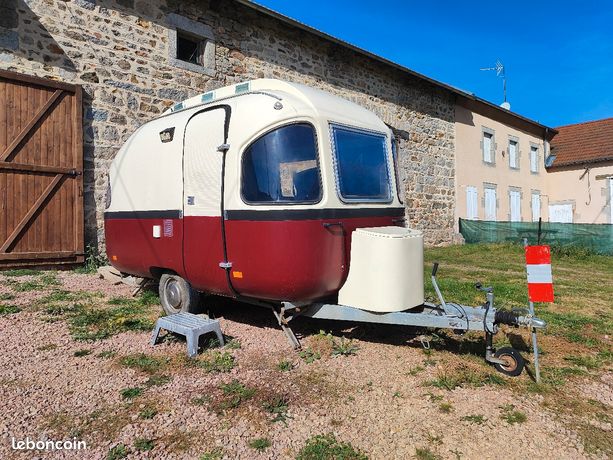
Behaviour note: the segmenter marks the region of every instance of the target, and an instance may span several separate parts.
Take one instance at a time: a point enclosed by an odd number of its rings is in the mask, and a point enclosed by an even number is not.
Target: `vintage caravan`
[[[144,277],[160,278],[160,298],[168,313],[191,310],[196,300],[195,291],[264,300],[302,302],[336,296],[346,282],[345,295],[368,308],[381,311],[400,311],[423,303],[422,234],[401,228],[404,224],[404,212],[397,179],[392,132],[375,114],[356,104],[311,87],[272,79],[261,79],[222,88],[179,103],[158,118],[143,125],[125,143],[111,165],[105,219],[106,244],[109,260],[120,271]],[[352,249],[352,233],[359,228],[370,228],[358,236]]]
[[[391,131],[375,114],[356,104],[314,88],[276,80],[260,79],[215,90],[179,103],[157,118],[140,127],[119,151],[110,168],[105,219],[106,246],[109,260],[121,272],[159,280],[160,300],[167,314],[193,311],[198,303],[198,292],[227,296],[272,309],[294,348],[300,346],[288,323],[297,316],[397,325],[484,331],[486,338],[486,360],[508,375],[519,375],[524,365],[520,353],[510,347],[494,350],[491,339],[500,324],[541,328],[546,324],[535,316],[495,310],[493,289],[475,285],[487,295],[483,306],[471,307],[445,301],[436,281],[436,263],[431,278],[440,304],[424,302],[422,233],[404,227],[405,213],[398,179],[394,141]]]

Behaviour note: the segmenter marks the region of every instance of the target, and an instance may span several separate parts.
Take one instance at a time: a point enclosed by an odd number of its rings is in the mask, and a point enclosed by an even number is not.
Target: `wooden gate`
[[[83,200],[82,99],[81,87],[0,70],[0,268],[22,266],[72,264],[83,262]]]

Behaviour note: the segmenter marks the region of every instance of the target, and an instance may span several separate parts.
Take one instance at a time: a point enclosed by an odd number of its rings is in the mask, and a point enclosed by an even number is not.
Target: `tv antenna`
[[[510,105],[507,100],[506,81],[505,67],[503,63],[498,59],[494,67],[482,68],[479,70],[484,71],[496,71],[496,75],[503,78],[503,89],[504,101],[501,105],[503,108],[510,109]]]

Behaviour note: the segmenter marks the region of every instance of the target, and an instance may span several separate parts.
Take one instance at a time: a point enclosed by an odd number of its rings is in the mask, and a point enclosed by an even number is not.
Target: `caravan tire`
[[[166,314],[170,315],[182,312],[195,312],[199,303],[199,293],[185,280],[178,275],[165,273],[161,277],[159,283],[159,295],[162,306]]]

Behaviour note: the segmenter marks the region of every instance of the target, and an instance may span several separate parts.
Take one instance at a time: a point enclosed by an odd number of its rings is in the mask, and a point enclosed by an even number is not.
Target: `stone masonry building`
[[[108,167],[119,147],[136,128],[178,101],[220,87],[256,78],[277,78],[311,85],[353,101],[377,113],[393,130],[399,142],[399,155],[409,226],[424,230],[427,244],[449,244],[454,236],[455,184],[455,106],[457,98],[467,98],[466,94],[247,1],[214,0],[0,0],[0,69],[81,85],[83,89],[85,241],[103,246],[103,211]],[[503,110],[473,96],[476,104]]]

